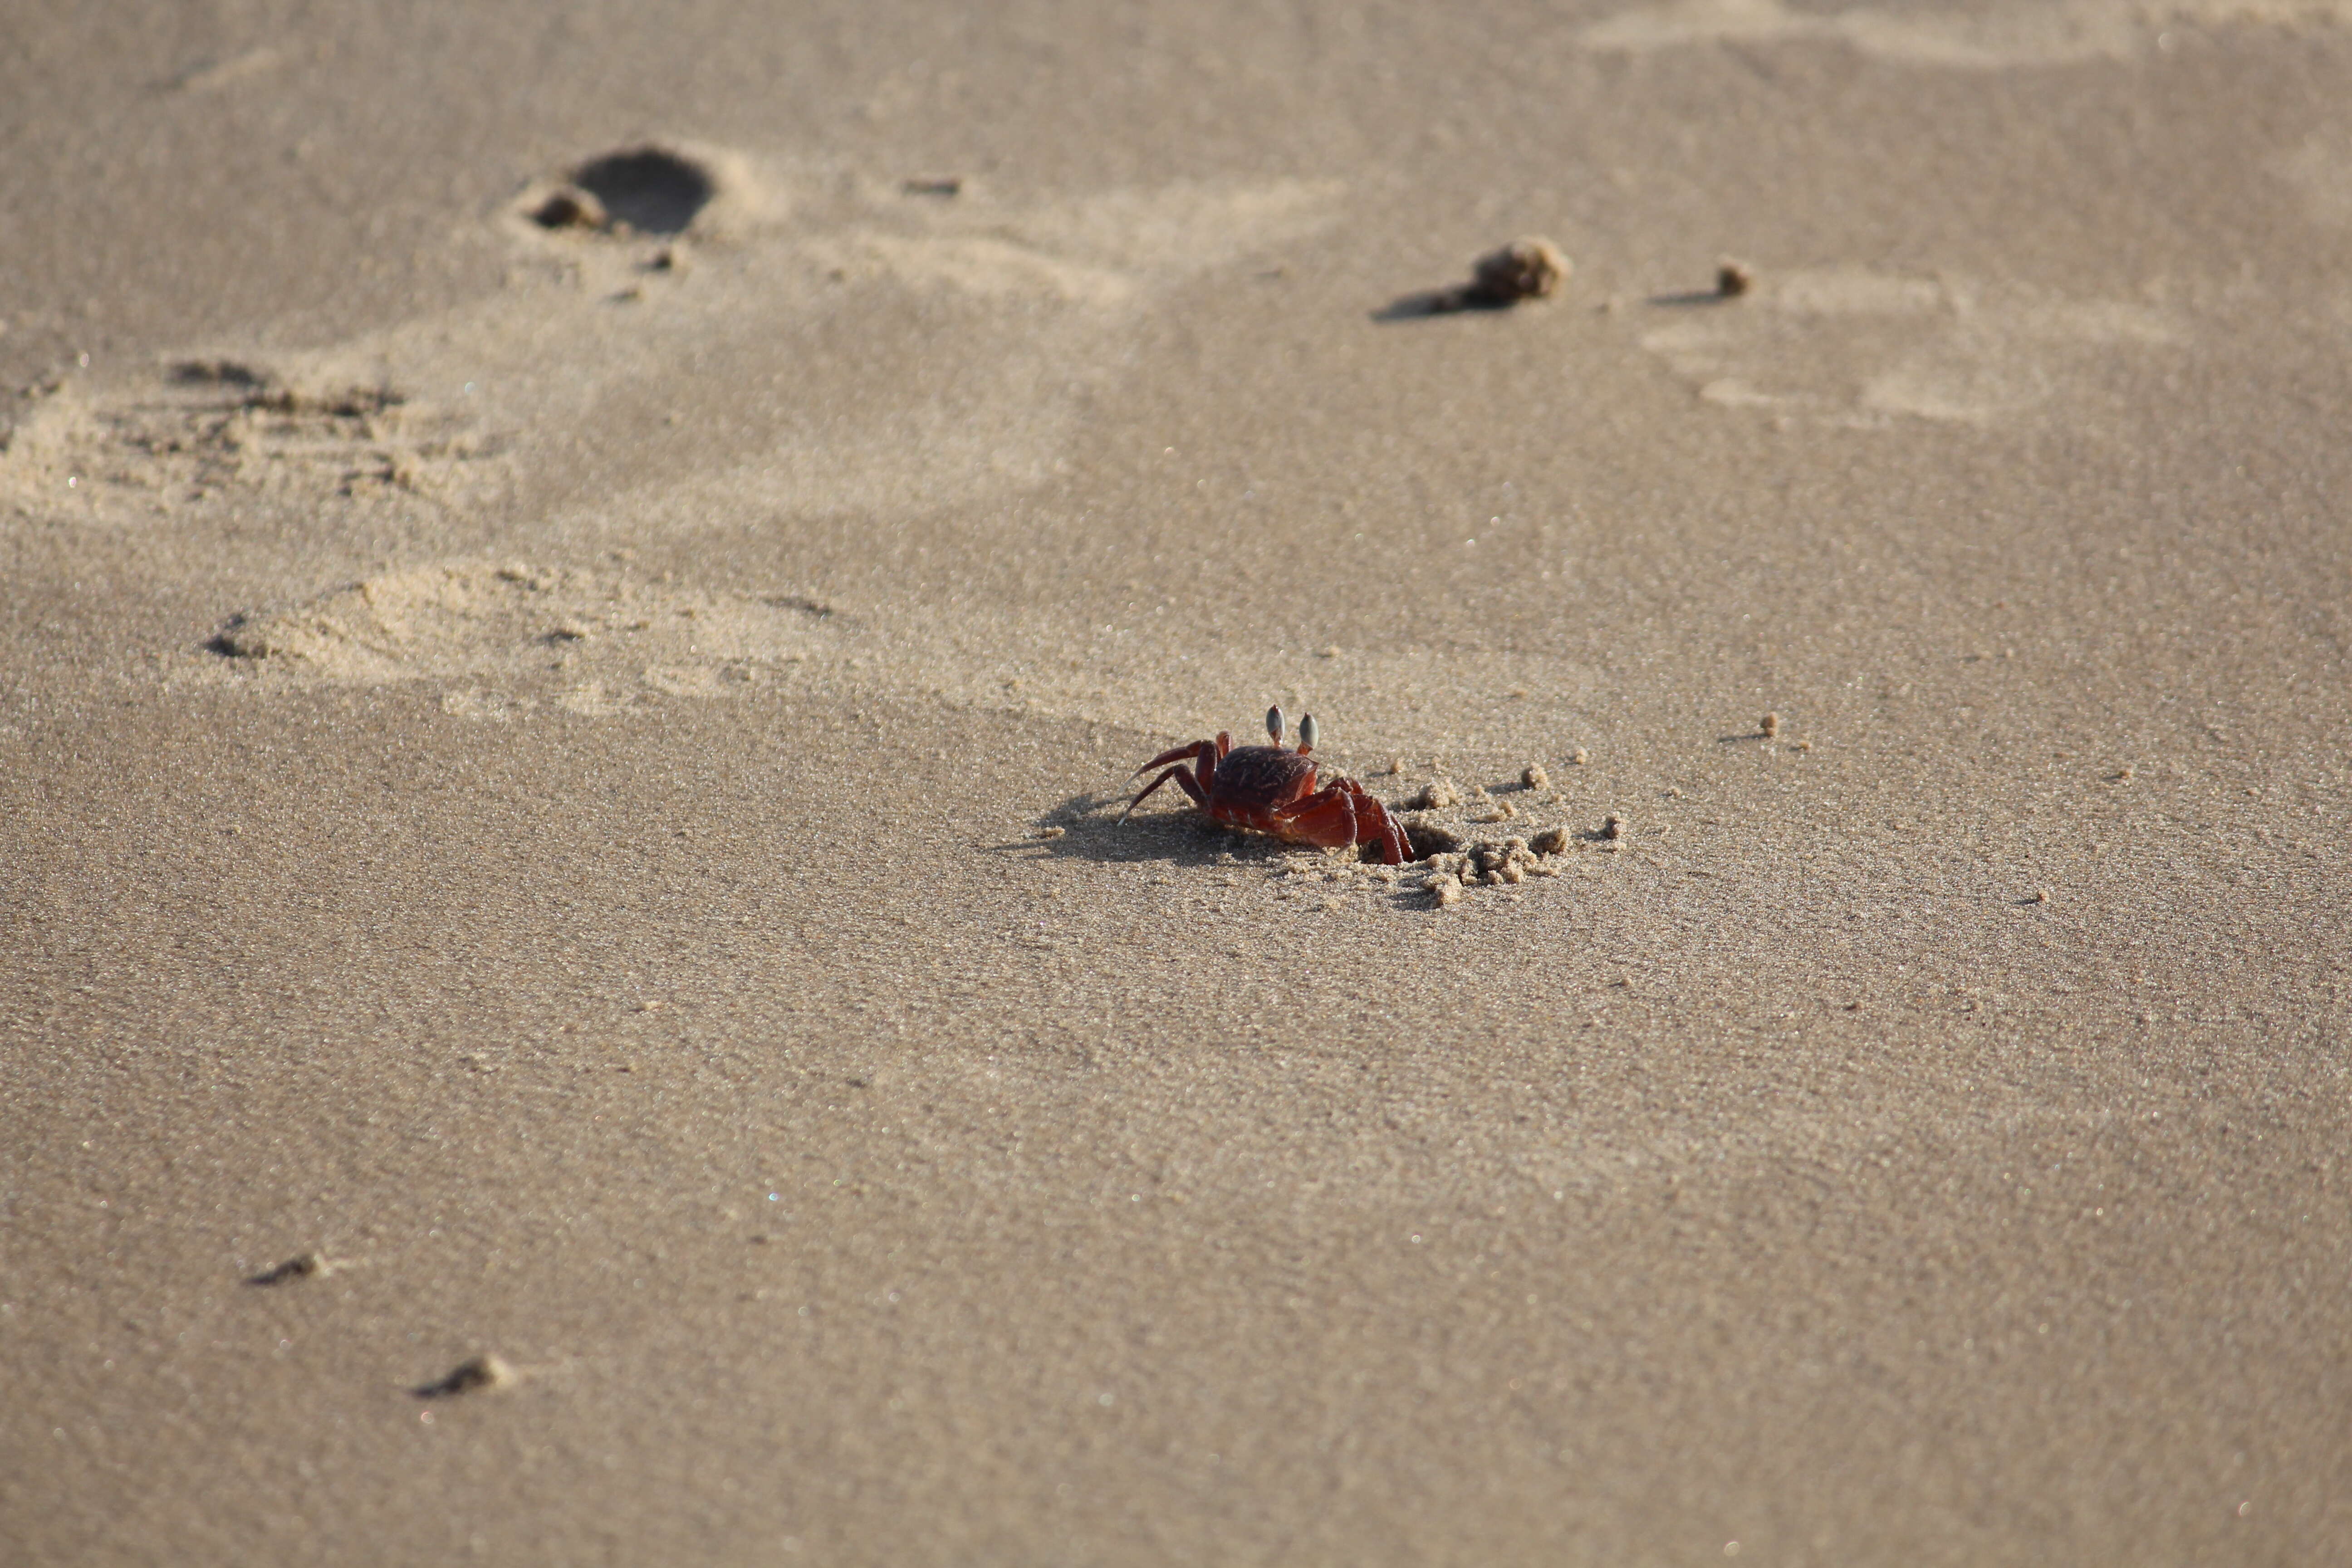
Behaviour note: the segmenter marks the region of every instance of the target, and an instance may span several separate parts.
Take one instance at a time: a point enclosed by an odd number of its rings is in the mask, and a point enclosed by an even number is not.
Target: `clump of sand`
[[[1573,270],[1569,260],[1550,241],[1538,237],[1523,237],[1478,258],[1474,264],[1472,280],[1464,291],[1465,301],[1475,306],[1507,307],[1525,300],[1547,299],[1559,292]]]

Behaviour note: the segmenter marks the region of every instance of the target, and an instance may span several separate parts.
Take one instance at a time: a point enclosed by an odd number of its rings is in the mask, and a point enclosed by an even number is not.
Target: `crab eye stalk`
[[[1318,742],[1318,731],[1317,722],[1313,715],[1307,714],[1301,717],[1298,728],[1299,743],[1297,750],[1303,753],[1312,750]]]
[[[1286,726],[1285,715],[1277,703],[1268,709],[1265,725],[1273,742],[1277,745],[1281,744]]]

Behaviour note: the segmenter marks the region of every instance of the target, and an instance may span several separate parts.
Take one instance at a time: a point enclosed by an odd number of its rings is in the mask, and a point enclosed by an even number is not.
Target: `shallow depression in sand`
[[[696,162],[663,148],[646,147],[597,157],[574,173],[573,183],[598,199],[614,220],[649,234],[675,234],[684,231],[717,192],[713,177]]]
[[[1822,268],[1769,278],[1743,297],[1660,302],[1659,321],[1640,341],[1711,403],[1848,427],[1883,427],[1900,418],[1979,425],[2015,416],[2094,385],[2103,362],[2120,353],[2178,347],[2184,334],[2169,315],[2120,300],[2063,299],[2014,288],[1995,288],[1949,274],[1920,278],[1857,268]]]
[[[373,500],[392,497],[441,503],[478,485],[505,445],[444,405],[415,399],[382,375],[329,355],[296,355],[284,366],[230,357],[190,357],[96,384],[58,384],[39,394],[0,450],[0,495],[45,511],[69,498],[79,521],[135,521],[207,497]]]
[[[251,679],[300,684],[382,684],[412,679],[454,682],[442,705],[451,716],[496,721],[545,706],[593,717],[664,696],[714,696],[756,683],[779,668],[834,650],[831,607],[807,597],[696,591],[635,579],[619,572],[508,563],[453,562],[382,574],[289,607],[241,612],[229,619],[206,647],[215,670]]]

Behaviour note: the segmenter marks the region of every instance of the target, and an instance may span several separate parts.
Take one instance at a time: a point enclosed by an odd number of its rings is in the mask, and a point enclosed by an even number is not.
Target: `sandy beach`
[[[0,1561],[12,1563],[1667,1564],[2324,1564],[2352,1546],[2352,5],[2341,0],[1597,0],[1542,6],[1008,5],[132,5],[29,7],[0,31]],[[1252,744],[1270,703],[1444,861],[1397,864],[1222,828],[1167,787],[1121,821],[1138,763],[1223,730]],[[1549,297],[1454,310],[1477,257],[1540,236],[1569,263]]]

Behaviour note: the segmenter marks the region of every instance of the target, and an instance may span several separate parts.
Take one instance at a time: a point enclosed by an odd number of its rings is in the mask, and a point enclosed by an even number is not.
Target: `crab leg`
[[[1342,784],[1335,784],[1279,808],[1270,814],[1275,831],[1286,837],[1325,847],[1335,847],[1358,842],[1355,807]]]
[[[1154,768],[1182,760],[1199,759],[1205,765],[1212,757],[1221,758],[1231,751],[1232,743],[1229,732],[1220,731],[1214,742],[1198,741],[1171,749],[1151,759],[1135,770],[1135,775],[1139,775]],[[1205,773],[1213,773],[1213,768],[1204,768]]]
[[[1169,750],[1151,759],[1135,770],[1135,776],[1171,763],[1192,760],[1202,756],[1213,747],[1209,742],[1196,742]]]
[[[1401,826],[1391,818],[1383,805],[1352,779],[1341,779],[1335,787],[1345,790],[1353,803],[1360,827],[1359,843],[1379,843],[1382,863],[1390,865],[1405,864],[1413,858],[1408,840]]]
[[[1350,779],[1342,779],[1274,813],[1277,833],[1324,847],[1369,843],[1379,845],[1383,864],[1401,865],[1411,858],[1404,837],[1380,802]]]
[[[1119,820],[1123,823],[1143,800],[1172,779],[1191,797],[1194,804],[1205,807],[1208,801],[1208,794],[1203,784],[1196,780],[1192,770],[1180,764],[1169,767],[1129,801]],[[1204,772],[1213,766],[1212,758],[1204,756],[1199,765]]]

